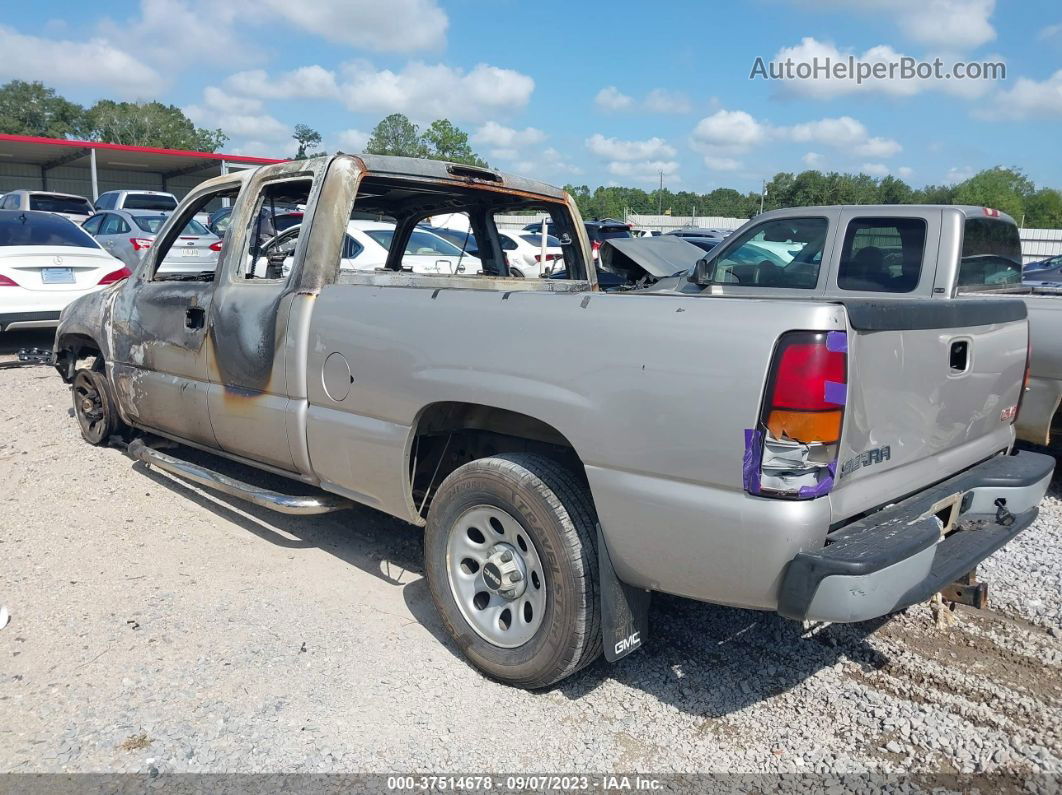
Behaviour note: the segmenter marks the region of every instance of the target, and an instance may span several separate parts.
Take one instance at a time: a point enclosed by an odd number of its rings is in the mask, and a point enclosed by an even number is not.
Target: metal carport
[[[281,161],[276,159],[60,139],[0,134],[0,193],[19,189],[49,190],[80,195],[93,200],[106,191],[122,189],[167,190],[181,197],[203,180],[237,169],[252,168]]]

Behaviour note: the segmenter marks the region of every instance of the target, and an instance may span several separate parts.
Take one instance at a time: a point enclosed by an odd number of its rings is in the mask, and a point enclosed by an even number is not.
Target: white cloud
[[[889,168],[887,165],[880,163],[865,163],[860,166],[860,172],[869,176],[881,178],[887,176],[890,172]]]
[[[209,128],[219,127],[231,137],[252,139],[257,142],[263,142],[276,148],[276,143],[290,138],[292,129],[264,111],[261,100],[234,96],[217,87],[209,86],[203,91],[203,103],[185,107],[184,112],[195,124]]]
[[[820,41],[812,37],[803,37],[798,45],[780,49],[772,60],[779,65],[792,61],[792,69],[796,70],[798,64],[807,64],[811,69],[808,79],[783,79],[780,83],[783,93],[825,100],[852,94],[882,94],[895,97],[913,96],[926,91],[934,90],[968,98],[982,96],[992,88],[993,81],[967,79],[923,78],[901,79],[897,70],[894,77],[887,76],[880,78],[870,76],[859,82],[852,75],[842,79],[827,76],[826,65],[847,64],[850,57],[871,65],[883,64],[887,66],[900,63],[907,56],[888,45],[877,45],[860,54],[850,50],[842,50],[832,43]],[[944,71],[950,69],[945,60]]]
[[[855,2],[848,0],[803,0],[821,6],[865,13],[878,25],[882,20],[895,22],[905,36],[919,43],[952,51],[972,49],[995,39],[996,32],[990,21],[995,9],[995,0],[862,0]]]
[[[829,118],[787,126],[777,126],[758,120],[745,111],[730,111],[724,109],[702,119],[691,132],[690,143],[693,149],[705,155],[707,164],[712,167],[709,158],[723,162],[736,161],[736,157],[770,141],[780,141],[827,146],[852,156],[871,158],[888,158],[901,151],[901,145],[893,139],[872,136],[862,123],[848,116]],[[813,168],[821,167],[822,155],[809,151],[803,158],[805,164]]]
[[[419,120],[429,120],[445,117],[455,120],[479,120],[499,112],[508,112],[522,108],[527,104],[534,89],[534,81],[531,77],[512,70],[481,64],[468,71],[442,64],[430,65],[413,61],[397,72],[386,69],[378,70],[366,61],[357,61],[345,65],[340,92],[348,109],[357,112],[391,113],[400,112]]]
[[[1048,80],[1038,81],[1023,77],[1018,79],[1010,89],[998,92],[989,106],[976,111],[974,115],[987,120],[1009,121],[1015,119],[1053,117],[1062,116],[1062,70],[1058,70]]]
[[[656,113],[675,113],[679,114],[691,112],[692,107],[688,98],[682,93],[658,88],[650,91],[645,100],[644,105],[645,110]]]
[[[604,136],[600,133],[596,133],[585,141],[586,147],[595,155],[617,161],[628,161],[658,158],[670,158],[676,154],[676,150],[663,139],[655,137],[642,141],[627,141]]]
[[[541,130],[531,127],[519,130],[502,125],[494,121],[488,121],[473,133],[471,140],[476,143],[504,148],[511,148],[532,145],[542,142],[546,136]]]
[[[743,166],[742,162],[734,158],[726,157],[717,157],[708,155],[704,157],[704,162],[707,167],[714,170],[723,171],[734,171],[739,170]]]
[[[161,74],[122,49],[117,48],[102,38],[95,38],[85,42],[51,39],[22,34],[6,26],[0,26],[0,79],[39,80],[61,89],[73,86],[91,86],[105,89],[107,95],[119,99],[152,99],[164,86],[166,82]]]
[[[232,154],[259,157],[282,159],[292,158],[297,150],[297,144],[293,139],[286,142],[253,140],[248,140],[239,145],[227,148],[228,152]]]
[[[1038,36],[1038,40],[1047,40],[1062,37],[1062,23],[1054,24],[1042,28]]]
[[[363,152],[364,148],[368,141],[370,134],[357,129],[352,128],[340,132],[337,136],[338,145],[340,150],[350,153],[358,153]]]
[[[946,184],[952,185],[963,182],[970,178],[975,174],[975,170],[969,166],[963,166],[959,167],[954,167],[949,170],[945,177]]]
[[[767,140],[769,130],[766,125],[762,124],[745,111],[730,111],[723,109],[699,121],[692,134],[692,141],[696,146],[719,151],[742,152]]]
[[[241,94],[268,99],[319,99],[338,98],[339,90],[334,73],[318,65],[308,65],[270,78],[266,71],[259,69],[234,73],[223,81],[227,87]]]
[[[488,156],[493,160],[505,160],[514,161],[520,159],[521,155],[518,149],[508,148],[489,149]]]
[[[615,86],[609,86],[600,90],[595,97],[594,103],[601,109],[612,111],[628,109],[633,106],[634,102],[633,98],[620,92]]]
[[[100,34],[115,46],[121,48],[131,43],[138,56],[161,67],[165,73],[178,71],[189,66],[218,63],[231,67],[263,60],[263,49],[248,44],[238,35],[236,26],[237,12],[232,3],[213,3],[206,0],[139,0],[140,14],[118,22],[104,17],[98,25]]]
[[[895,140],[878,137],[870,137],[866,127],[860,122],[848,116],[833,118],[825,118],[817,121],[799,124],[786,128],[777,128],[777,133],[782,137],[801,143],[818,143],[842,150],[858,156],[871,157],[889,157],[898,153],[903,148]]]
[[[615,176],[631,179],[642,182],[651,182],[658,181],[662,172],[665,178],[671,178],[672,183],[677,181],[677,174],[679,166],[678,162],[671,160],[648,160],[644,161],[613,161],[608,164],[608,172]]]
[[[897,175],[904,179],[908,179],[913,176],[914,170],[910,167],[906,166],[902,166],[897,169]]]
[[[239,4],[245,8],[248,20],[270,11],[299,28],[333,42],[381,52],[410,52],[428,49],[441,49],[445,44],[449,19],[434,0],[389,0],[385,3],[374,0],[313,0],[309,2],[292,2],[288,0],[244,0]]]
[[[607,86],[599,91],[595,97],[594,101],[598,108],[607,111],[632,111],[639,110],[652,113],[688,113],[693,108],[687,96],[683,93],[661,88],[652,89],[646,96],[644,100],[639,102],[632,97],[623,93],[615,86]]]

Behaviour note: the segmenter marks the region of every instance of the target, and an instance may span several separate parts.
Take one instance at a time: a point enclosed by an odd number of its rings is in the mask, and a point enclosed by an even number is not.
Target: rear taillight
[[[18,287],[19,285],[15,281],[8,277],[0,274],[0,287],[4,287],[13,286]]]
[[[592,255],[595,260],[599,257],[599,250],[601,247],[601,241],[593,241],[591,245],[592,245]]]
[[[116,283],[129,277],[132,273],[130,269],[126,267],[123,267],[111,272],[102,277],[98,284],[101,285],[108,285]]]
[[[130,241],[135,251],[150,249],[153,244],[153,239],[141,238],[130,238]]]
[[[556,260],[560,258],[559,254],[552,253],[544,255],[547,262]],[[541,263],[542,261],[542,256],[543,255],[539,254],[534,255],[535,261]]]
[[[781,337],[774,353],[759,424],[746,432],[746,445],[743,478],[746,490],[753,494],[800,499],[809,499],[825,495],[833,485],[847,390],[847,338],[844,332],[790,332]]]
[[[209,245],[210,250],[216,252],[220,252],[222,248],[222,243],[219,241]]]

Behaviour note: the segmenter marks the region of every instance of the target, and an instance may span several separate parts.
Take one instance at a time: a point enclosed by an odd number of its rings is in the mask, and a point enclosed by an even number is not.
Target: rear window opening
[[[550,275],[547,268],[530,268],[516,260],[517,241],[501,231],[507,215],[547,214],[548,246],[561,249],[562,255],[552,254],[571,266],[559,278],[586,280],[587,274],[572,219],[564,202],[534,199],[495,189],[461,185],[421,185],[387,177],[366,177],[361,183],[351,215],[349,233],[365,245],[365,249],[353,263],[344,261],[340,270],[405,272],[419,274],[477,278],[488,276],[538,279]],[[540,246],[542,236],[532,234],[523,240]]]
[[[74,247],[99,249],[99,245],[89,234],[72,222],[60,216],[16,211],[0,211],[0,246],[41,246]]]
[[[960,292],[1003,289],[1020,285],[1022,280],[1022,256],[1019,230],[1012,222],[987,218],[968,218],[965,222],[957,285]]]
[[[29,194],[29,209],[37,211],[83,215],[87,216],[93,213],[93,208],[85,198],[48,194]]]
[[[153,210],[164,211],[171,211],[177,208],[177,202],[172,196],[148,194],[128,193],[123,202],[123,209]]]

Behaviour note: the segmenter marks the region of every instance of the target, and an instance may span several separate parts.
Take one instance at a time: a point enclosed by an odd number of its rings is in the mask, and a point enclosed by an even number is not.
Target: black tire
[[[105,374],[97,369],[79,369],[75,373],[71,389],[74,412],[79,424],[83,438],[89,443],[96,446],[106,445],[112,435],[124,433],[125,427],[118,415]]]
[[[443,481],[431,504],[425,535],[425,570],[431,594],[446,629],[470,662],[487,676],[505,684],[528,689],[547,687],[590,664],[601,652],[601,629],[596,542],[596,516],[587,487],[576,474],[549,458],[537,454],[515,453],[480,459],[461,466]],[[465,620],[455,600],[447,574],[447,541],[459,518],[472,507],[493,506],[507,512],[521,524],[531,538],[544,567],[546,602],[545,619],[530,640],[515,648],[503,648],[485,640]]]
[[[509,268],[509,276],[516,278],[524,278],[524,274],[519,269],[515,268]]]

